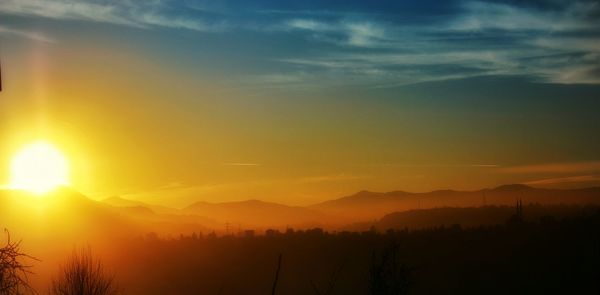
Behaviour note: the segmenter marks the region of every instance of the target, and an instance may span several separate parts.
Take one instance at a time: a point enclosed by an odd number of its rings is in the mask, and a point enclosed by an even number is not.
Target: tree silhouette
[[[330,279],[324,291],[322,292],[312,280],[310,281],[311,285],[312,288],[315,294],[320,295],[331,295],[339,277],[339,274],[343,268],[346,262],[345,260],[340,266],[336,267],[333,271]]]
[[[282,255],[280,252],[278,259],[277,269],[276,272],[274,281],[272,286],[272,290],[271,294],[274,295],[276,294],[276,288],[278,283],[279,277],[279,275],[281,268]]]
[[[28,283],[28,275],[32,273],[29,271],[30,265],[23,264],[22,259],[28,259],[37,260],[37,259],[20,251],[20,245],[21,241],[15,242],[11,241],[10,233],[5,228],[5,232],[7,236],[7,241],[5,246],[0,249],[0,295],[9,295],[22,294],[26,291],[35,292]]]
[[[399,295],[408,294],[409,286],[409,275],[412,270],[398,261],[398,257],[399,247],[397,243],[393,242],[392,244],[384,249],[380,255],[376,255],[374,251],[372,258],[370,270],[369,285],[369,294],[374,295]]]
[[[92,258],[91,250],[89,249],[74,250],[72,255],[66,263],[62,267],[58,278],[52,281],[51,295],[113,295],[118,293],[113,276],[107,274],[101,262]]]

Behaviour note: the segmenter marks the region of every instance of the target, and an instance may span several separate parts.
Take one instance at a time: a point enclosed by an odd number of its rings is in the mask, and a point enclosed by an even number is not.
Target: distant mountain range
[[[0,226],[17,230],[23,228],[40,235],[59,234],[77,237],[116,235],[121,236],[142,235],[149,232],[165,235],[174,235],[213,231],[234,233],[238,230],[294,227],[298,228],[321,227],[328,229],[347,228],[349,224],[378,224],[383,227],[387,224],[396,226],[447,224],[457,221],[477,220],[484,224],[490,222],[476,216],[484,211],[473,211],[461,209],[494,205],[507,207],[499,211],[490,209],[483,215],[494,216],[494,222],[504,219],[519,198],[526,204],[554,205],[559,204],[591,204],[600,205],[600,187],[564,190],[535,188],[523,185],[505,185],[496,188],[470,191],[439,190],[425,193],[414,193],[399,191],[383,193],[364,191],[345,197],[305,207],[284,205],[256,200],[217,203],[197,202],[182,209],[171,208],[115,197],[94,201],[74,191],[63,189],[41,199],[23,192],[0,190]],[[455,208],[451,210],[441,208]]]
[[[372,226],[379,231],[385,231],[388,229],[411,229],[434,228],[434,227],[459,225],[462,227],[474,227],[504,224],[516,213],[516,208],[512,206],[485,206],[483,207],[453,208],[452,207],[444,208],[413,210],[400,212],[396,212],[386,215],[375,223],[369,224],[363,224],[362,228],[359,226],[354,226],[353,230],[367,230],[366,225]],[[599,213],[600,207],[592,205],[537,205],[531,204],[523,207],[523,220],[527,222],[536,222],[538,221],[549,222],[555,221],[566,217],[587,216]]]
[[[194,214],[232,223],[232,226],[236,224],[253,227],[284,227],[288,226],[297,227],[311,227],[322,226],[325,217],[322,213],[308,208],[284,205],[256,200],[246,200],[248,201],[216,203],[197,202],[181,210],[187,213]]]
[[[102,202],[110,205],[116,207],[127,207],[132,208],[141,207],[149,209],[154,213],[163,214],[175,214],[179,213],[179,209],[172,208],[165,206],[155,205],[142,202],[138,201],[131,200],[116,196],[112,196],[102,200]]]
[[[519,198],[525,205],[530,203],[547,205],[556,204],[600,204],[600,187],[562,190],[558,189],[548,189],[536,188],[520,184],[502,185],[492,189],[485,189],[473,191],[440,190],[424,193],[413,193],[401,191],[395,191],[382,193],[376,192],[362,191],[353,195],[313,205],[308,208],[332,215],[345,220],[353,219],[364,220],[374,220],[391,213],[401,211],[447,207],[455,207],[459,208],[492,205],[498,205],[513,206]]]
[[[300,227],[327,225],[336,227],[358,222],[373,222],[390,213],[422,209],[430,209],[448,207],[463,208],[493,205],[500,206],[514,206],[517,200],[521,200],[525,204],[541,204],[545,205],[562,204],[600,204],[600,187],[596,187],[577,189],[550,189],[536,188],[520,184],[509,184],[490,189],[484,189],[472,191],[440,190],[422,193],[414,193],[402,191],[382,192],[362,191],[352,195],[304,207],[296,206],[290,206],[256,200],[217,203],[197,202],[180,210],[121,199],[108,199],[103,201],[112,205],[121,206],[143,206],[151,209],[156,212],[170,212],[170,214],[191,214],[206,217],[222,223],[228,223],[232,226],[239,225],[246,227],[281,227],[285,226]]]
[[[73,242],[82,241],[100,241],[112,238],[120,238],[142,236],[151,232],[163,235],[207,231],[211,228],[221,227],[213,220],[196,215],[174,214],[158,214],[141,202],[133,206],[115,206],[102,202],[94,201],[75,191],[67,189],[60,189],[40,198],[27,192],[8,190],[0,190],[0,228],[7,228],[16,236],[25,238],[30,241],[38,241],[50,238]]]
[[[125,213],[118,209],[105,204],[94,201],[74,191],[66,189],[61,189],[41,198],[25,192],[5,190],[0,191],[0,227],[9,229],[14,236],[23,237],[30,241],[50,239],[77,241],[93,240],[108,236],[129,236],[146,230],[145,226],[136,222]]]

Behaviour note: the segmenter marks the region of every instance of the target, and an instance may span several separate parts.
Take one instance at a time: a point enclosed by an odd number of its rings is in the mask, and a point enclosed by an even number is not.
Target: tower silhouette
[[[510,225],[518,225],[522,224],[524,220],[523,217],[523,210],[522,201],[520,197],[516,202],[515,213],[509,219],[507,223]]]

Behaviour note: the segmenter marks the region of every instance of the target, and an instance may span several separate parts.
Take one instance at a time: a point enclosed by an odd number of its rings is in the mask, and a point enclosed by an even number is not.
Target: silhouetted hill
[[[394,191],[385,193],[362,191],[350,196],[313,205],[308,208],[333,215],[344,220],[351,221],[373,220],[392,212],[444,207],[477,207],[487,205],[499,205],[510,206],[514,205],[517,199],[521,199],[526,204],[532,203],[547,204],[600,204],[600,187],[564,190],[536,188],[520,184],[502,185],[492,189],[485,189],[473,191],[440,190],[424,193],[412,193],[401,191]]]
[[[535,188],[522,184],[510,184],[506,185],[502,185],[492,189],[492,191],[499,192],[515,192],[529,190],[533,189]]]
[[[161,214],[178,214],[180,210],[164,206],[145,203],[143,202],[126,199],[118,196],[112,196],[114,197],[109,197],[102,200],[102,202],[110,205],[116,207],[143,207],[147,208],[156,213]]]
[[[198,232],[221,226],[212,220],[200,216],[185,214],[159,214],[144,206],[132,206],[126,207],[112,206],[103,202],[94,201],[75,191],[62,188],[41,197],[23,191],[5,190],[0,190],[0,225],[9,229],[19,237],[25,237],[29,240],[37,241],[42,245],[46,239],[55,239],[70,243],[79,241],[102,240],[110,238],[142,236],[150,232],[165,235]]]
[[[122,210],[121,211],[125,212],[129,214],[139,215],[152,216],[157,214],[152,210],[146,207],[142,206],[127,206],[125,207],[118,207]]]
[[[0,191],[0,224],[4,227],[8,228],[14,233],[33,240],[42,241],[49,238],[65,241],[81,241],[98,239],[105,237],[129,236],[141,232],[142,227],[126,216],[117,212],[107,205],[94,201],[75,191],[61,188],[42,197],[19,191],[6,190]]]
[[[386,215],[380,220],[372,225],[377,229],[383,231],[390,229],[405,229],[403,228],[415,229],[432,228],[442,226],[460,225],[463,227],[474,227],[505,224],[515,212],[515,207],[505,206],[484,206],[486,207],[454,208],[440,208],[416,210],[412,210],[401,212],[397,212]],[[527,222],[536,222],[545,217],[552,216],[552,219],[560,219],[568,217],[590,216],[597,213],[600,207],[596,206],[564,205],[538,205],[530,204],[523,207],[523,220]]]
[[[85,237],[88,233],[113,235],[118,233],[139,234],[154,232],[160,235],[215,231],[221,233],[227,230],[276,228],[293,227],[297,228],[320,227],[331,229],[345,227],[350,224],[372,224],[387,214],[412,210],[410,219],[402,222],[433,226],[443,224],[456,223],[457,218],[488,224],[485,218],[475,218],[468,209],[461,212],[460,208],[488,206],[513,206],[518,198],[525,204],[555,205],[560,204],[600,204],[600,187],[565,190],[535,188],[518,184],[474,191],[439,190],[425,193],[413,193],[402,191],[395,191],[384,193],[362,191],[350,196],[306,207],[290,206],[256,200],[217,203],[197,202],[181,210],[134,201],[118,197],[111,197],[100,202],[92,200],[76,192],[63,188],[42,198],[23,192],[13,191],[0,191],[0,221],[6,221],[3,225],[11,228],[30,227],[48,230],[51,226],[74,235],[80,230]],[[424,215],[415,214],[420,210],[447,207],[454,208]],[[489,208],[489,218],[497,213]],[[502,216],[507,216],[506,210],[502,209]]]
[[[183,209],[184,212],[196,214],[224,222],[246,226],[272,227],[293,226],[298,226],[302,227],[318,225],[324,216],[320,213],[306,208],[289,206],[256,200],[246,200],[248,201],[215,203],[201,202],[197,202]]]

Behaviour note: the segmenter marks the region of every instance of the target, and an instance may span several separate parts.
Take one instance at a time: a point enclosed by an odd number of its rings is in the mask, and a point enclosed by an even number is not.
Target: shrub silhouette
[[[20,241],[14,242],[11,240],[9,232],[5,229],[7,237],[6,245],[0,248],[0,295],[10,295],[23,294],[24,289],[33,292],[35,291],[30,286],[28,282],[28,274],[32,273],[29,271],[30,265],[26,265],[21,262],[22,259],[30,259],[37,260],[37,259],[21,252],[20,247]]]
[[[62,267],[58,278],[52,281],[51,295],[113,295],[118,293],[114,280],[112,275],[107,274],[101,262],[93,258],[90,249],[81,249],[80,251],[74,250],[72,255],[66,263]]]
[[[389,246],[385,248],[379,256],[374,252],[372,258],[369,276],[369,295],[399,295],[408,294],[410,284],[409,283],[409,277],[412,269],[403,264],[398,261],[398,257],[399,248],[397,243],[393,242]]]

